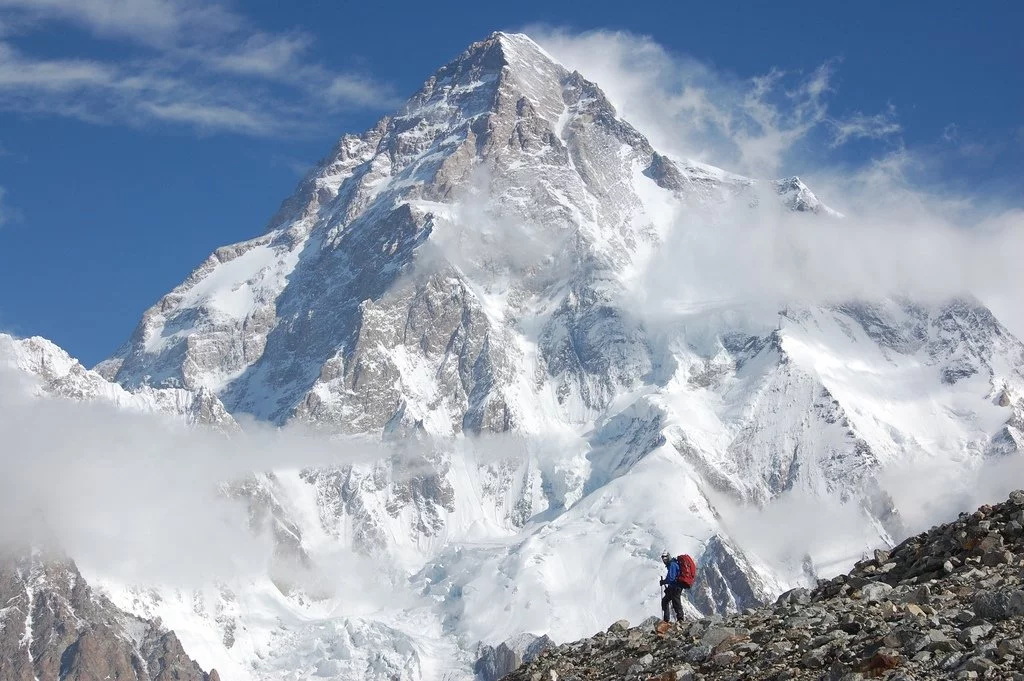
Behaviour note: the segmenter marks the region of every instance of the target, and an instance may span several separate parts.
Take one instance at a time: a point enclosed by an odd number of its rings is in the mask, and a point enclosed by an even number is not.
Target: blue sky
[[[308,168],[345,132],[359,132],[395,107],[441,65],[494,30],[530,29],[614,95],[644,81],[629,72],[655,52],[666,89],[685,90],[699,79],[718,119],[758,84],[770,84],[768,119],[748,108],[717,131],[681,126],[660,108],[619,107],[652,126],[665,144],[735,171],[751,172],[758,160],[779,174],[851,173],[898,153],[915,158],[913,180],[937,194],[967,196],[975,203],[1020,208],[1024,187],[1024,2],[706,3],[677,2],[501,3],[379,3],[318,0],[209,2],[194,0],[0,0],[0,329],[20,335],[46,335],[90,366],[113,352],[130,333],[144,310],[180,281],[217,246],[255,236]],[[730,146],[711,137],[737,135],[749,143],[751,126],[759,129],[755,145]]]

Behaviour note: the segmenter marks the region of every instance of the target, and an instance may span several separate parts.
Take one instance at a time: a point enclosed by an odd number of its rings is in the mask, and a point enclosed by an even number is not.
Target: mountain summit
[[[651,360],[640,339],[606,306],[613,283],[644,249],[657,245],[659,203],[675,198],[693,202],[748,186],[753,182],[706,166],[679,164],[655,152],[641,134],[620,118],[597,85],[562,67],[525,35],[496,33],[468,50],[429,79],[398,113],[359,136],[346,135],[285,203],[262,237],[219,249],[185,281],[147,312],[130,340],[101,370],[125,386],[208,388],[217,392],[229,409],[277,422],[300,417],[358,432],[439,417],[435,432],[502,430],[530,419],[508,395],[510,379],[533,380],[509,369],[522,363],[512,339],[493,337],[528,326],[541,330],[540,356],[561,404],[579,405],[592,418],[607,404],[619,385],[631,385]],[[390,347],[381,358],[366,356],[397,339],[411,348],[405,313],[429,304],[429,293],[451,299],[443,329],[422,328],[421,348],[456,334],[464,342],[445,350],[458,369],[448,382],[453,390],[433,408],[407,398],[415,379],[396,364]],[[797,211],[819,204],[799,180],[778,186]],[[619,344],[629,367],[602,354]],[[408,368],[437,365],[430,357],[412,356]],[[473,282],[459,267],[479,265]],[[480,242],[466,254],[466,240]]]
[[[746,307],[708,310],[696,304],[668,319],[645,317],[633,294],[653,259],[665,256],[680,216],[702,216],[736,208],[753,223],[772,209],[801,220],[839,219],[798,179],[756,180],[660,153],[617,112],[597,84],[563,67],[525,35],[495,33],[433,74],[399,111],[360,135],[344,135],[255,239],[219,248],[178,286],[149,309],[125,345],[91,374],[66,361],[68,381],[94,386],[100,375],[120,385],[111,395],[176,396],[184,414],[221,424],[245,414],[276,425],[299,421],[331,433],[361,434],[407,445],[405,454],[372,463],[260,474],[233,489],[250,507],[254,528],[271,527],[289,577],[211,587],[191,594],[108,585],[119,606],[172,623],[203,666],[276,679],[295,667],[367,679],[469,673],[481,643],[491,647],[544,635],[556,641],[589,635],[610,621],[657,612],[658,555],[667,547],[699,557],[700,577],[687,605],[692,614],[743,610],[826,574],[903,532],[904,514],[915,509],[881,472],[891,465],[949,467],[963,475],[1018,452],[1024,441],[1024,346],[970,295],[946,301],[856,300],[751,313]],[[376,561],[357,590],[330,596],[300,585],[341,550]],[[743,522],[781,499],[810,508],[784,523],[800,545],[781,553]],[[857,521],[825,532],[809,518],[839,503]],[[386,581],[389,605],[407,595],[399,607],[370,609],[361,600],[373,579]],[[25,371],[45,371],[21,345],[16,354]],[[712,230],[715,224],[684,219],[687,229]],[[66,381],[43,380],[57,395]]]

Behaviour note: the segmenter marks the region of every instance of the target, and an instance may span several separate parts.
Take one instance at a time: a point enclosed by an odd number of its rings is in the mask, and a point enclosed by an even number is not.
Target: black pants
[[[665,622],[670,621],[670,605],[675,612],[677,621],[683,621],[683,611],[681,601],[682,587],[677,585],[670,584],[665,587],[664,595],[661,602],[663,614],[663,618]]]

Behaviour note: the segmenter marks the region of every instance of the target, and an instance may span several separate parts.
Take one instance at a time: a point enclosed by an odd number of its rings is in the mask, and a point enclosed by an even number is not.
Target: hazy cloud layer
[[[870,554],[873,549],[885,546],[882,529],[876,526],[856,500],[847,502],[794,489],[780,495],[761,507],[737,504],[726,498],[715,498],[716,509],[721,513],[724,527],[743,550],[748,551],[794,581],[810,575],[805,569],[813,565],[816,577],[830,577],[849,571],[853,563]],[[1024,457],[1013,456],[986,460],[971,468],[961,461],[923,460],[898,462],[878,472],[879,487],[889,495],[897,512],[893,522],[894,536],[887,538],[896,543],[936,525],[954,521],[960,512],[972,512],[981,505],[1001,502],[1024,482]]]
[[[305,32],[270,33],[261,30],[222,3],[185,0],[0,0],[5,31],[0,32],[0,108],[12,111],[55,114],[100,123],[140,125],[157,122],[184,125],[202,130],[264,135],[296,133],[319,123],[314,117],[354,107],[387,108],[396,102],[391,88],[365,74],[340,72],[322,65],[312,56],[313,38]],[[123,49],[129,57],[102,60],[85,56],[56,58],[18,48],[19,37],[55,27],[66,32],[68,26]]]
[[[725,203],[693,207],[670,216],[662,244],[626,288],[629,301],[623,306],[650,321],[670,322],[692,313],[716,309],[756,307],[774,313],[787,305],[834,303],[854,299],[906,296],[928,303],[970,293],[993,306],[998,314],[1019,333],[1024,326],[1019,307],[1019,291],[1024,290],[1024,274],[1018,266],[1024,254],[1024,211],[1008,211],[986,217],[937,197],[931,206],[922,194],[894,183],[878,186],[868,181],[861,196],[846,195],[843,218],[794,212],[785,208],[767,185],[756,189],[758,209],[750,208],[750,194]],[[833,184],[824,181],[825,192]]]
[[[144,578],[171,583],[197,583],[265,569],[272,550],[269,536],[255,536],[248,528],[247,508],[242,501],[228,500],[221,492],[222,484],[246,480],[253,472],[376,461],[390,453],[379,445],[350,439],[332,439],[297,428],[280,430],[254,425],[232,436],[201,428],[189,429],[167,416],[126,411],[107,404],[29,397],[30,376],[0,367],[0,471],[0,543],[42,539],[54,543],[89,566],[102,566],[106,575],[129,580]]]

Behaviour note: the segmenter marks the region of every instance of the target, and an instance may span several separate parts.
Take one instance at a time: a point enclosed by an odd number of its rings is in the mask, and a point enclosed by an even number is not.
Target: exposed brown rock
[[[116,608],[108,599],[92,590],[81,576],[73,562],[61,557],[28,550],[6,550],[0,557],[0,628],[0,680],[16,681],[219,681],[219,676],[213,671],[208,675],[185,653],[176,635],[153,622],[134,617]]]

